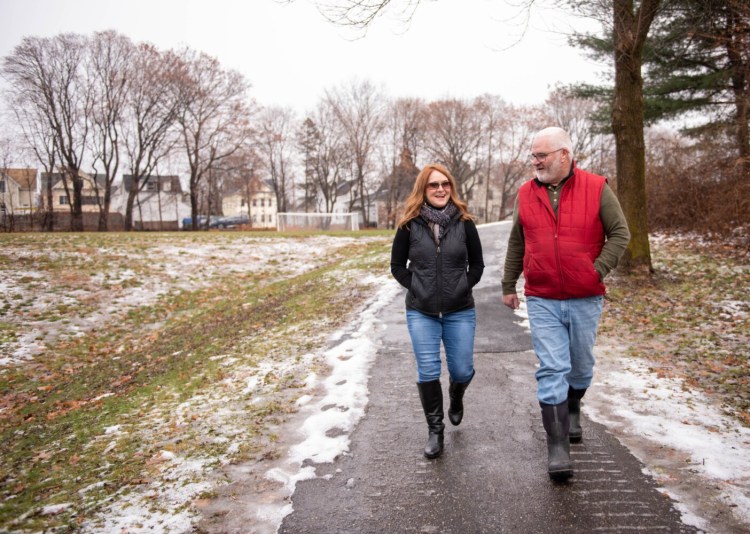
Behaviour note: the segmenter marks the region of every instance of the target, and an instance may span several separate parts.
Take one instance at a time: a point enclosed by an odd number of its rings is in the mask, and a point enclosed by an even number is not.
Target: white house
[[[35,203],[37,183],[37,169],[31,168],[7,168],[5,169],[0,169],[0,216],[30,214],[35,207]]]
[[[276,228],[277,203],[275,195],[271,187],[265,182],[261,180],[253,180],[247,185],[224,195],[222,199],[222,211],[225,217],[247,217],[252,228]]]
[[[143,179],[142,185],[135,198],[132,214],[133,228],[148,230],[169,230],[181,228],[183,219],[191,216],[191,208],[189,202],[189,195],[183,191],[179,177],[174,175],[163,176],[157,175],[149,175]],[[121,193],[113,203],[117,211],[125,215],[129,192],[134,186],[133,175],[123,175]]]

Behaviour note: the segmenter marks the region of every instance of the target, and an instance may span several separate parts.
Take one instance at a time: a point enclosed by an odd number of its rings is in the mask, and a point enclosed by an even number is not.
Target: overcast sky
[[[95,31],[115,29],[137,42],[148,41],[162,49],[188,46],[217,57],[224,66],[244,73],[251,85],[250,95],[263,105],[287,106],[303,112],[313,107],[325,90],[357,80],[369,80],[393,97],[421,97],[430,100],[446,97],[470,98],[486,93],[502,96],[507,101],[520,104],[542,104],[550,88],[558,83],[601,81],[602,66],[585,59],[580,50],[568,46],[564,33],[574,24],[580,29],[586,21],[565,22],[565,14],[555,10],[535,10],[530,28],[518,45],[510,46],[519,39],[520,24],[511,18],[515,11],[503,0],[423,0],[409,24],[402,22],[398,9],[391,9],[371,26],[364,38],[326,21],[316,9],[314,0],[296,0],[290,4],[277,0],[0,0],[0,56],[7,56],[24,36],[53,36],[67,31],[90,35]],[[392,0],[398,7],[406,0]]]

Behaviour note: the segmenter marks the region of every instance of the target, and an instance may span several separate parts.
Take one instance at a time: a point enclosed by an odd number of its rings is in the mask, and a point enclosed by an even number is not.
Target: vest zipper
[[[439,318],[442,318],[442,310],[441,312],[442,304],[442,266],[440,244],[437,245],[436,254],[437,280],[438,292],[437,299],[438,297],[438,314]]]

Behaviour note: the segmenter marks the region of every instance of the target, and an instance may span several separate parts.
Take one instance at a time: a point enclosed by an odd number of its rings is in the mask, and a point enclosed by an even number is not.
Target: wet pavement
[[[294,511],[283,519],[279,533],[416,533],[587,532],[696,532],[696,528],[683,524],[671,501],[643,471],[644,467],[602,426],[588,420],[583,409],[584,442],[570,446],[576,475],[566,483],[552,483],[546,472],[546,442],[535,392],[534,372],[536,360],[528,331],[501,301],[500,274],[508,226],[503,224],[480,227],[486,266],[485,275],[475,290],[478,321],[475,355],[476,375],[465,395],[464,421],[456,428],[446,418],[445,449],[440,459],[426,460],[421,453],[428,433],[415,384],[416,372],[406,327],[402,294],[383,310],[380,318],[387,324],[382,347],[371,369],[368,409],[351,437],[350,451],[332,463],[316,464],[317,478],[298,482],[292,498]],[[443,386],[447,411],[447,373],[444,368]]]

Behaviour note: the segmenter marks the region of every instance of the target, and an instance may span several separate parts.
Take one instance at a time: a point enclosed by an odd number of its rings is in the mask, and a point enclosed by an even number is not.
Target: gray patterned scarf
[[[450,222],[458,211],[458,210],[450,199],[448,203],[443,209],[437,209],[425,202],[420,209],[420,216],[427,221],[432,231],[436,243],[439,244]]]

